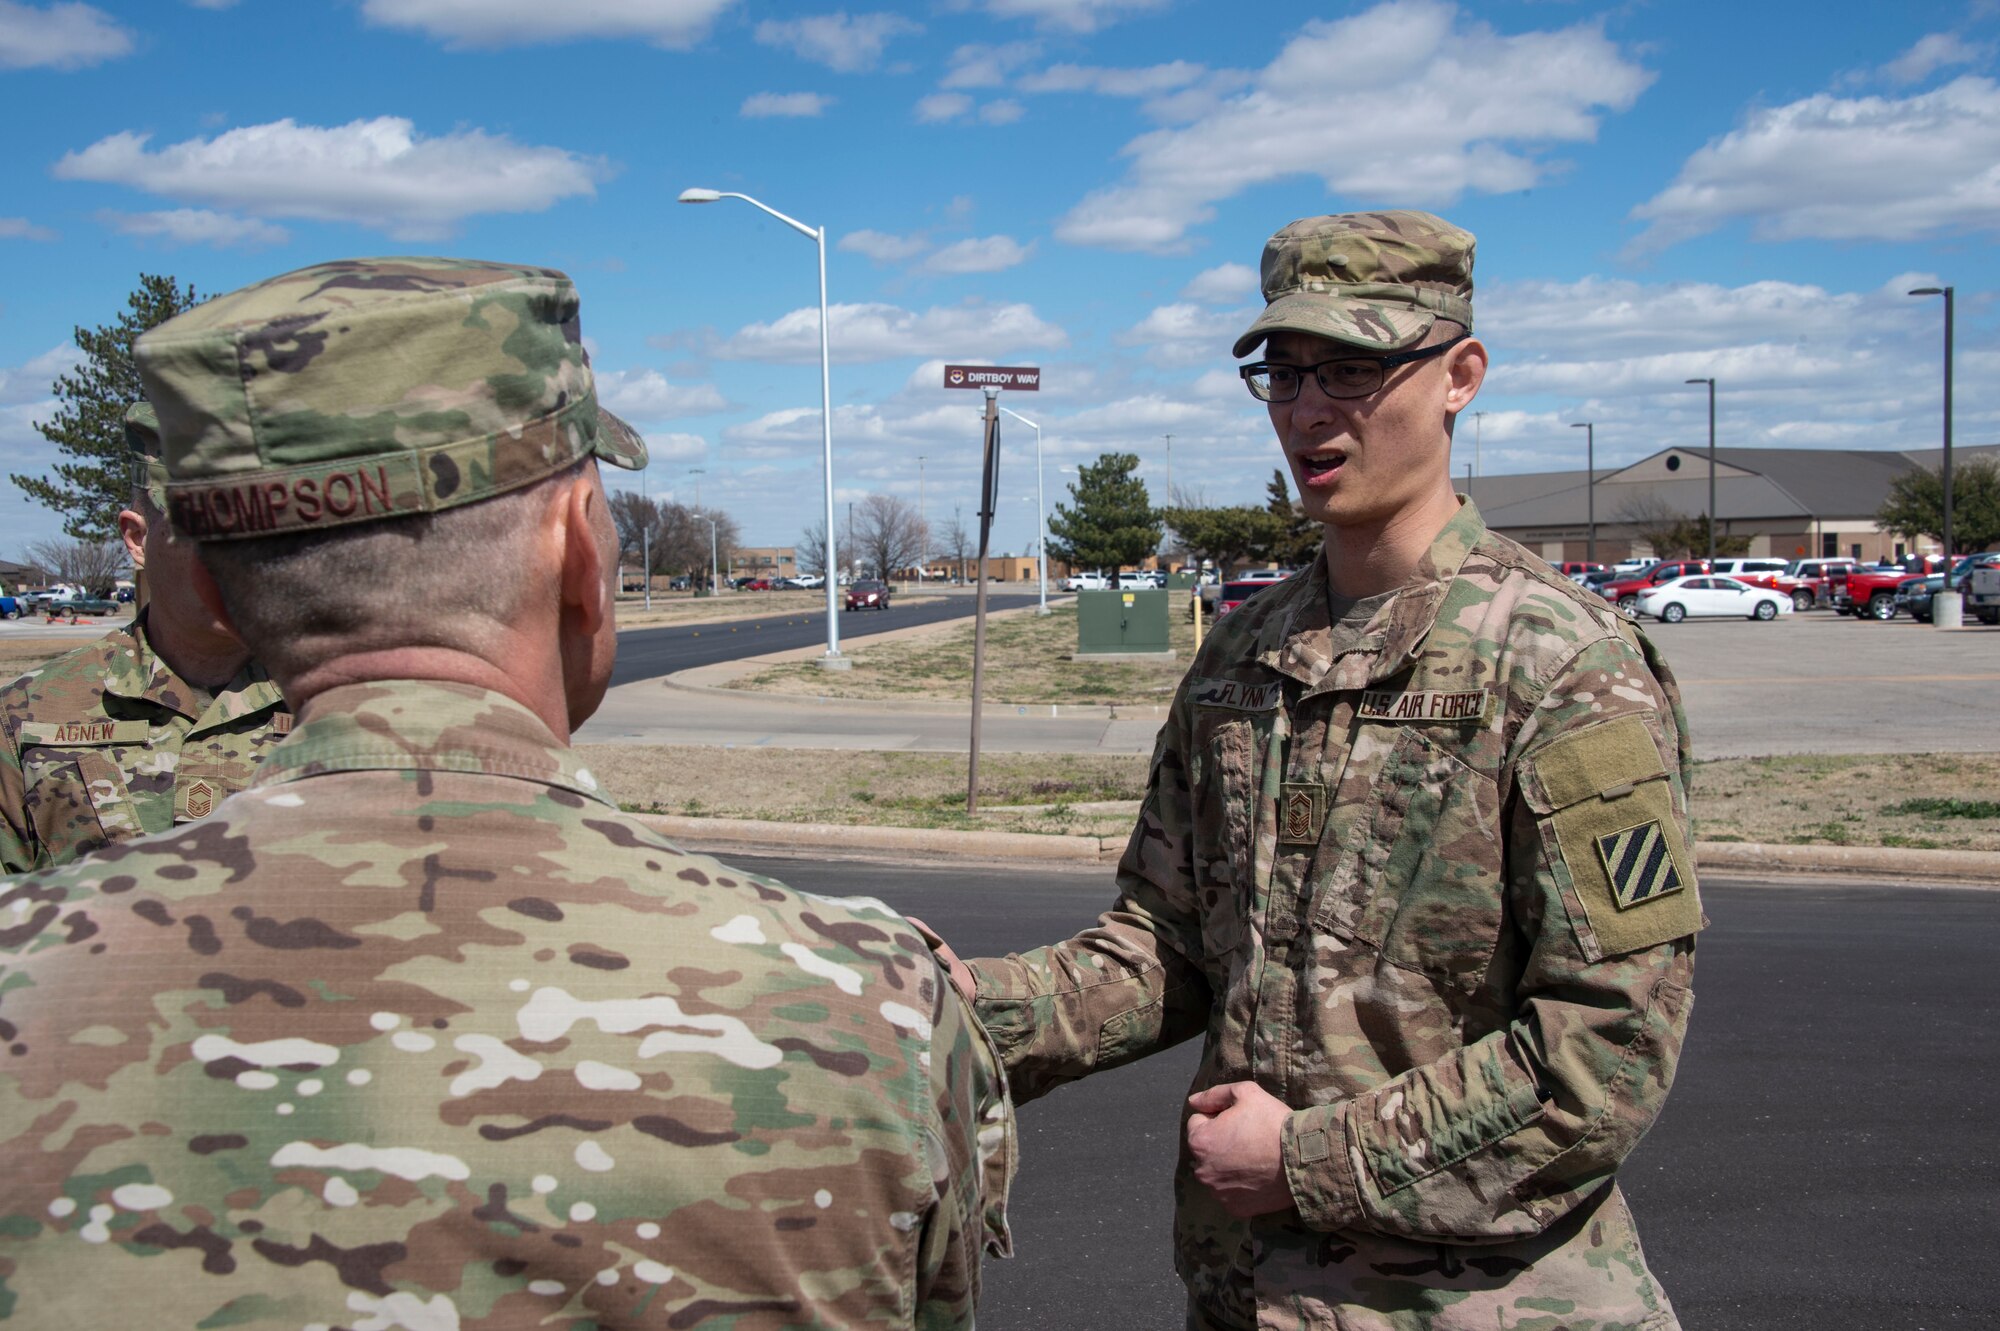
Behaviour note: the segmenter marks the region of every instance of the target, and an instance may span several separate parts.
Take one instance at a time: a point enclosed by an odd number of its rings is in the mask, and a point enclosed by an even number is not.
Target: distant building
[[[1936,550],[1935,541],[1879,530],[1874,518],[1896,477],[1908,471],[1941,466],[1942,450],[1878,451],[1789,448],[1717,448],[1715,482],[1718,536],[1749,536],[1749,555],[1787,558],[1850,556],[1864,561]],[[1706,448],[1674,447],[1622,468],[1598,471],[1595,488],[1596,558],[1601,562],[1654,554],[1638,534],[1633,516],[1648,508],[1696,519],[1708,510],[1709,464]],[[1587,476],[1584,470],[1462,479],[1488,525],[1552,560],[1585,560],[1589,537]],[[2000,458],[2000,445],[1955,446],[1954,465],[1976,458]]]
[[[798,573],[795,547],[739,547],[734,549],[728,557],[728,576],[732,578],[795,578]]]

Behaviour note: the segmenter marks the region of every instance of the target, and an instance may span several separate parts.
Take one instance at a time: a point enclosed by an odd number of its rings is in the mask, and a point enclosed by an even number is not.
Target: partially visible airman
[[[143,401],[127,410],[125,427],[134,479],[130,504],[119,516],[120,534],[149,596],[135,620],[0,687],[0,875],[53,867],[117,842],[207,817],[225,797],[246,786],[263,756],[289,732],[293,718],[277,687],[236,636],[195,594],[191,567],[198,557],[192,540],[174,535],[165,515],[165,476],[155,412]]]
[[[204,588],[299,706],[299,726],[243,791],[203,821],[110,847],[92,860],[16,880],[0,896],[0,1306],[25,1325],[276,1328],[940,1328],[972,1325],[982,1251],[1004,1252],[1014,1125],[997,1054],[910,924],[878,902],[814,897],[678,849],[620,811],[568,740],[604,695],[614,656],[615,536],[598,466],[642,467],[645,444],[597,404],[570,282],[554,270],[434,258],[320,264],[209,302],[141,338],[137,356],[166,438],[174,523],[202,540]]]

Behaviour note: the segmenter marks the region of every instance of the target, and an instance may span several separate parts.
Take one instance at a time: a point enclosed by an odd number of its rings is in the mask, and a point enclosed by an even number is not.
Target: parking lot
[[[1933,629],[1904,618],[1879,623],[1812,610],[1770,622],[1710,618],[1669,625],[1647,619],[1643,625],[1681,682],[1699,758],[1805,753],[1975,752],[2000,746],[2000,628]]]

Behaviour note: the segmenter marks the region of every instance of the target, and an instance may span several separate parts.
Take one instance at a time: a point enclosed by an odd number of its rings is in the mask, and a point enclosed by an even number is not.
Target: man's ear
[[[1488,353],[1482,341],[1470,338],[1447,353],[1447,367],[1448,383],[1446,410],[1455,415],[1470,405],[1482,385],[1488,365]]]
[[[136,569],[144,567],[144,547],[149,528],[148,519],[144,514],[128,506],[119,512],[116,521],[119,536]]]
[[[241,635],[230,614],[219,587],[197,552],[196,557],[190,561],[190,577],[197,596],[203,605],[228,632],[240,640]]]
[[[562,564],[561,595],[565,616],[574,615],[573,625],[585,634],[595,634],[612,611],[607,568],[597,529],[606,522],[603,493],[588,467],[569,482],[558,502],[561,519]]]

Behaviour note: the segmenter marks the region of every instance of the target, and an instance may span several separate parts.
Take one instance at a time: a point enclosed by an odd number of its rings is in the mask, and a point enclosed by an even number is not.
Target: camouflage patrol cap
[[[131,404],[124,413],[123,424],[130,465],[131,483],[134,489],[144,489],[155,509],[162,513],[167,510],[166,489],[168,476],[161,454],[161,442],[157,415],[149,403],[142,400]]]
[[[1272,333],[1292,330],[1373,350],[1392,351],[1416,345],[1440,316],[1471,329],[1475,236],[1427,212],[1399,210],[1320,216],[1292,222],[1266,241],[1261,268],[1266,310],[1235,343],[1232,355],[1245,357]]]
[[[644,466],[647,451],[636,431],[600,409],[580,332],[578,295],[567,277],[554,269],[445,258],[365,258],[316,265],[261,282],[193,308],[138,338],[134,352],[148,398],[158,411],[168,476],[168,511],[176,529],[201,540],[259,537],[443,510],[513,491],[592,455],[627,470]]]

